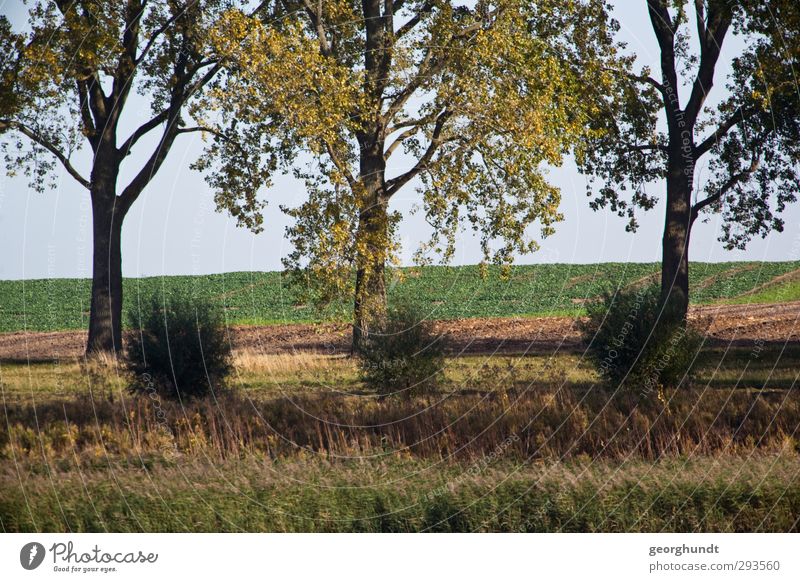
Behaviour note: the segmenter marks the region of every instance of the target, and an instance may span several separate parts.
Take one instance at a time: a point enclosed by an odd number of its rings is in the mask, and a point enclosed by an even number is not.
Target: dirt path
[[[455,353],[514,353],[580,349],[580,337],[576,319],[567,317],[475,318],[437,322],[437,328],[448,334],[450,348]],[[716,342],[748,344],[758,340],[766,342],[800,341],[800,301],[775,304],[751,305],[721,305],[692,307],[689,317],[706,330],[709,338]],[[349,345],[350,326],[346,324],[292,324],[264,326],[232,326],[229,330],[234,347],[264,353],[290,353],[296,351],[310,351],[333,354],[347,352]],[[65,332],[21,332],[0,334],[0,361],[37,361],[80,357],[85,344],[86,332],[69,331]]]

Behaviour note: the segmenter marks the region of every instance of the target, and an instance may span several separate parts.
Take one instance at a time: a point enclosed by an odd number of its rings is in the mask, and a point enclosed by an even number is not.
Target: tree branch
[[[436,71],[444,66],[443,60],[432,64],[433,58],[433,52],[429,48],[425,56],[420,64],[415,77],[397,94],[388,108],[384,118],[386,122],[392,119],[398,112],[402,110],[406,103],[421,85],[423,81],[433,75]]]
[[[384,160],[388,160],[392,154],[402,143],[406,139],[415,133],[419,130],[419,125],[414,125],[409,127],[402,132],[400,134],[387,149],[384,155]]]
[[[196,64],[186,77],[191,78],[201,69],[208,66],[213,66],[209,70],[185,91],[183,98],[184,103],[195,93],[209,82],[221,69],[222,65],[216,59],[207,59]],[[169,117],[169,109],[165,109],[135,130],[119,149],[123,155],[127,155],[138,140],[164,122]],[[187,4],[172,16],[152,34],[145,47],[136,59],[135,64],[138,68],[152,48],[158,38],[186,12]],[[250,18],[256,15],[268,4],[268,1],[261,1],[249,14]]]
[[[22,123],[14,120],[0,119],[0,132],[10,129],[14,129],[25,135],[30,139],[44,148],[57,158],[69,174],[84,187],[89,189],[91,185],[89,181],[82,176],[71,164],[68,157],[57,148],[53,143],[42,136],[33,129]]]
[[[167,120],[170,113],[170,107],[163,110],[155,116],[137,128],[120,147],[118,150],[123,156],[127,156],[132,148],[138,140]],[[191,96],[211,80],[222,67],[218,62],[206,74],[185,90],[181,101],[185,104]],[[196,67],[190,76],[196,72]]]
[[[176,84],[172,91],[169,107],[152,118],[134,131],[119,150],[126,155],[137,141],[144,135],[166,121],[166,126],[155,150],[141,169],[120,195],[121,203],[127,211],[163,163],[177,135],[191,131],[209,131],[209,128],[179,128],[182,109],[191,97],[209,82],[222,68],[222,63],[215,61],[202,61],[186,70],[188,58],[186,52],[181,52],[175,65]],[[268,4],[263,0],[250,12],[249,16],[254,16]],[[192,83],[188,84],[202,68],[210,65],[214,65]]]
[[[320,47],[321,54],[325,56],[331,56],[331,47],[327,37],[327,33],[322,18],[322,0],[318,0],[316,10],[312,5],[310,0],[302,0],[302,3],[309,18],[316,31]]]
[[[433,0],[427,0],[414,15],[414,16],[399,28],[395,34],[395,38],[399,39],[414,29],[424,16],[432,11],[434,4]]]
[[[205,74],[192,84],[185,88],[183,99],[184,103],[209,82],[223,67],[222,63],[216,62],[212,68],[208,70]],[[202,63],[194,67],[190,75],[188,75],[189,78],[193,77],[203,66],[206,66],[211,63]]]
[[[187,84],[194,75],[194,70],[186,71],[188,56],[185,52],[181,52],[174,66],[174,75],[176,83],[172,90],[166,121],[166,125],[158,144],[148,160],[120,195],[120,200],[123,210],[127,211],[162,165],[171,148],[178,131],[181,117],[181,111],[187,100],[186,91]]]
[[[696,26],[699,40],[702,46],[707,42],[706,34],[707,30],[705,19],[705,8],[703,0],[694,0]]]
[[[630,144],[625,147],[630,151],[636,151],[640,152],[649,151],[655,151],[668,152],[668,148],[666,146],[659,144],[634,145]]]
[[[652,27],[658,42],[661,56],[660,63],[664,84],[661,90],[667,110],[672,113],[680,107],[677,101],[677,76],[675,66],[674,41],[675,35],[675,24],[670,16],[665,0],[647,0],[648,10]]]
[[[415,177],[422,171],[426,169],[428,164],[431,160],[436,152],[443,142],[442,135],[443,128],[452,114],[451,110],[445,109],[437,118],[428,147],[425,152],[411,169],[405,173],[388,181],[386,187],[386,194],[387,198],[393,195],[408,182]]]
[[[706,153],[735,126],[739,123],[745,121],[755,113],[755,109],[746,109],[738,108],[735,113],[721,123],[714,132],[695,148],[696,157],[698,158]]]
[[[96,71],[91,71],[84,80],[86,84],[89,97],[88,101],[94,118],[96,127],[104,127],[106,123],[108,111],[108,105],[107,98],[103,92]]]
[[[727,7],[722,8],[715,4],[716,8],[710,9],[708,17],[709,22],[702,36],[700,62],[698,70],[686,108],[687,123],[693,126],[713,85],[713,79],[716,66],[724,39],[731,23],[731,19]]]
[[[139,43],[140,22],[145,6],[136,0],[128,0],[125,12],[125,28],[123,32],[122,45],[123,49],[119,57],[114,76],[112,92],[113,102],[113,116],[117,119],[126,101],[133,82],[133,77],[136,71],[136,53]]]
[[[750,166],[741,172],[733,175],[713,194],[693,205],[691,211],[691,221],[694,222],[698,216],[700,211],[706,207],[718,201],[731,189],[742,181],[750,177],[758,168],[760,164],[760,158],[756,150],[754,151],[752,160]]]
[[[192,133],[195,132],[209,133],[224,140],[225,141],[235,143],[235,140],[233,140],[228,136],[222,132],[218,130],[204,126],[191,126],[193,127],[182,128],[176,129],[176,134]]]
[[[150,157],[137,174],[125,188],[119,198],[123,210],[127,211],[143,190],[152,179],[163,163],[170,150],[179,129],[177,125],[179,118],[180,107],[177,112],[169,116],[166,127],[158,144]]]
[[[78,99],[78,109],[86,136],[94,152],[97,148],[98,141],[96,129],[89,104],[89,95],[85,80],[76,79]]]
[[[445,58],[438,60],[433,59],[434,52],[429,48],[417,69],[417,73],[409,82],[404,89],[397,94],[383,116],[384,122],[389,122],[405,105],[425,80],[429,79],[444,67],[449,61]],[[442,52],[449,55],[454,55],[458,52],[449,50],[453,42],[466,37],[480,28],[485,21],[482,20],[466,27],[452,36]],[[498,14],[499,8],[486,15],[486,19],[491,19]]]
[[[329,156],[336,167],[345,178],[352,191],[356,191],[357,182],[347,165],[338,155],[333,147],[327,140],[323,140],[324,145]]]
[[[137,128],[118,149],[118,151],[123,157],[128,155],[131,149],[139,139],[157,127],[167,119],[169,115],[169,109],[165,109],[155,116]]]
[[[241,153],[246,154],[246,152],[239,142],[222,132],[216,129],[204,126],[192,126],[194,127],[181,128],[177,129],[175,133],[178,134],[183,134],[196,132],[209,133],[222,140],[235,146]]]
[[[660,83],[652,77],[644,75],[639,75],[631,73],[626,73],[626,76],[632,80],[648,84],[652,86],[657,90],[663,95],[666,94],[664,85]]]
[[[152,34],[150,38],[141,52],[135,59],[135,65],[138,67],[143,62],[147,55],[155,44],[158,38],[172,26],[185,12],[186,8],[184,7],[174,14],[156,30]]]

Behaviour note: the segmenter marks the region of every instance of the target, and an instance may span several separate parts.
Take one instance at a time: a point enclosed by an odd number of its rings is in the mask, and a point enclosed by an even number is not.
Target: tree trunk
[[[356,237],[357,251],[357,263],[354,307],[353,352],[357,354],[364,338],[368,336],[371,327],[385,315],[387,303],[385,280],[385,267],[387,255],[388,233],[388,214],[385,202],[379,201],[361,213]]]
[[[86,352],[90,354],[106,353],[114,355],[122,349],[122,299],[121,232],[125,211],[115,193],[116,180],[111,176],[103,176],[97,171],[92,184],[93,240],[93,271],[89,331]]]
[[[385,186],[384,175],[385,165],[381,146],[375,145],[362,155],[361,166],[361,181],[363,188],[360,197],[360,209],[359,222],[356,234],[356,279],[354,305],[353,353],[358,353],[364,339],[368,336],[370,327],[385,316],[387,301],[385,281],[385,270],[390,242],[388,206],[388,199],[385,195]]]
[[[665,215],[665,224],[662,245],[661,297],[664,304],[670,305],[670,310],[664,314],[684,321],[688,313],[689,293],[689,269],[688,254],[692,220],[691,198],[693,171],[693,165],[690,159],[673,155],[668,163],[667,188],[667,207]]]

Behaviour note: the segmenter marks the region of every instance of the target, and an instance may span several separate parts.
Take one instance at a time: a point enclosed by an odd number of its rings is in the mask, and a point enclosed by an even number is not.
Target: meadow
[[[498,267],[491,267],[483,278],[478,266],[404,268],[391,272],[388,284],[390,299],[409,302],[420,307],[430,319],[443,320],[470,317],[502,317],[548,315],[580,315],[585,302],[597,296],[605,289],[658,280],[660,266],[655,263],[603,263],[582,265],[564,264],[521,265],[512,267],[506,278]],[[156,293],[172,294],[179,292],[209,299],[222,308],[229,324],[265,324],[348,320],[351,314],[350,302],[334,303],[321,310],[301,301],[280,272],[242,272],[215,275],[130,278],[123,281],[127,307],[135,309],[139,301]],[[44,279],[19,281],[0,281],[0,332],[85,329],[88,324],[90,279]],[[747,262],[743,263],[693,263],[691,272],[692,298],[696,304],[719,303],[767,303],[800,299],[800,262]]]
[[[570,461],[547,464],[494,463],[491,467],[392,458],[377,462],[309,460],[278,464],[269,459],[253,458],[235,462],[208,462],[201,459],[147,470],[111,465],[102,470],[74,471],[53,470],[23,479],[24,490],[7,470],[3,477],[3,487],[11,486],[0,499],[0,514],[4,531],[219,532],[263,531],[272,532],[658,532],[753,532],[796,531],[800,499],[797,462],[793,455],[735,455],[715,459],[673,458],[656,461]]]
[[[311,354],[275,355],[238,352],[235,363],[236,373],[228,388],[203,401],[176,402],[129,394],[126,374],[106,363],[71,361],[0,364],[0,380],[5,416],[0,438],[0,521],[3,531],[798,531],[800,516],[800,394],[796,391],[798,348],[769,346],[760,351],[737,348],[705,350],[694,384],[651,399],[603,385],[580,353],[492,357],[475,355],[447,359],[444,382],[436,392],[417,397],[380,399],[361,383],[352,358]]]

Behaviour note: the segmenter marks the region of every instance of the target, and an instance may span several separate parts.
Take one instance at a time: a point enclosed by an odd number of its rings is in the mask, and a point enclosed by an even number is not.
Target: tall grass
[[[797,353],[739,350],[733,358],[709,351],[705,387],[666,392],[663,402],[596,386],[597,378],[581,367],[578,356],[555,358],[454,358],[445,363],[450,384],[438,392],[412,398],[382,400],[359,384],[353,360],[310,355],[274,356],[237,353],[235,388],[224,397],[181,404],[152,395],[131,396],[124,375],[107,362],[1,367],[0,382],[5,414],[0,435],[0,529],[13,531],[797,531],[800,512],[800,393],[795,387]]]
[[[586,390],[544,383],[520,390],[467,393],[447,393],[405,400],[380,401],[369,395],[359,396],[330,392],[283,396],[257,402],[234,394],[217,399],[180,404],[144,397],[83,396],[63,402],[6,405],[7,430],[0,434],[0,457],[52,459],[77,456],[89,459],[108,455],[126,457],[164,453],[197,454],[222,459],[256,453],[276,458],[318,454],[332,458],[400,453],[421,458],[476,458],[514,438],[507,452],[520,459],[588,457],[656,459],[668,455],[713,454],[795,447],[800,423],[800,395],[797,391],[679,390],[668,395],[668,402],[643,402],[597,387]]]
[[[800,508],[800,482],[795,454],[769,456],[670,459],[657,462],[582,462],[549,464],[517,464],[501,459],[493,463],[454,464],[428,463],[392,458],[378,463],[302,461],[280,464],[253,457],[247,460],[212,463],[202,460],[153,468],[113,464],[82,472],[39,467],[0,471],[0,524],[4,531],[147,531],[158,532],[181,531],[493,531],[508,532],[567,531],[654,532],[665,531],[797,531]]]

